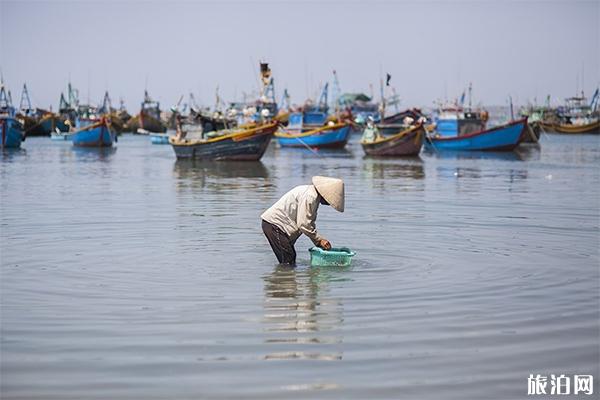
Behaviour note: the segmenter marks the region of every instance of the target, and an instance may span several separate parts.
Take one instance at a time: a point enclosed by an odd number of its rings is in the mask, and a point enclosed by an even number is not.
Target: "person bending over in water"
[[[284,195],[273,205],[261,215],[263,231],[280,264],[294,265],[296,258],[294,245],[299,236],[303,233],[317,246],[327,250],[331,249],[331,243],[317,232],[315,224],[319,204],[330,205],[339,212],[344,212],[344,182],[340,179],[328,177],[314,176],[312,180],[312,185],[303,185],[295,187]]]

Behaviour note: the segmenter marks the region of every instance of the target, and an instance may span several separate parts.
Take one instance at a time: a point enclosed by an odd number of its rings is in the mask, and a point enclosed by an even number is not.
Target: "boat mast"
[[[103,100],[103,102],[101,112],[108,114],[112,112],[112,110],[111,99],[110,99],[108,91],[106,89],[105,94]]]
[[[471,110],[472,106],[472,82],[469,82],[468,92],[469,100],[469,111]]]
[[[69,108],[76,109],[78,108],[79,104],[79,100],[78,96],[79,94],[77,89],[73,89],[73,88],[70,81],[68,84],[68,104]]]
[[[268,102],[275,103],[274,80],[271,74],[271,71],[267,63],[260,62],[261,82],[262,84],[260,92],[260,97],[263,102]]]
[[[338,78],[336,71],[337,70],[333,70],[333,78],[334,76],[332,91],[332,101],[334,110],[336,114],[339,112],[339,99],[341,92],[341,91]]]
[[[280,104],[278,107],[281,110],[289,110],[290,106],[290,97],[287,88],[285,88],[284,91]]]
[[[324,86],[321,93],[319,100],[317,104],[318,109],[324,111],[327,109],[328,105],[328,81]]]
[[[380,95],[381,99],[380,114],[380,119],[382,122],[385,116],[385,110],[386,106],[384,92],[383,79],[380,75]]]
[[[26,115],[31,115],[29,114],[33,111],[31,103],[26,84],[24,84],[19,107],[20,112]]]

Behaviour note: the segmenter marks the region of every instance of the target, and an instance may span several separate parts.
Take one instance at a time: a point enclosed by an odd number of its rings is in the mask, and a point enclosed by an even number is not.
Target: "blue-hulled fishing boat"
[[[329,125],[318,128],[312,130],[299,133],[287,133],[280,131],[275,134],[281,147],[299,147],[326,148],[343,148],[347,143],[350,132],[350,123],[341,123],[339,124]]]
[[[486,129],[488,114],[486,110],[477,109],[472,107],[472,85],[469,83],[468,92],[469,99],[467,107],[464,107],[466,93],[463,91],[460,100],[456,99],[453,104],[447,104],[440,106],[434,119],[435,123],[436,136],[447,137],[451,137],[467,135],[475,132],[479,132]]]
[[[351,126],[349,122],[343,122],[337,123],[330,121],[326,123],[327,117],[326,113],[319,111],[307,111],[300,113],[290,113],[288,126],[286,130],[282,129],[274,134],[275,135],[281,147],[305,147],[307,146],[317,148],[343,148],[346,144],[348,140]]]
[[[19,148],[23,140],[23,136],[22,129],[20,124],[15,118],[7,117],[0,114],[0,119],[2,126],[1,137],[1,145],[2,149],[7,148]]]
[[[518,145],[524,136],[527,125],[527,117],[519,120],[514,121],[488,129],[463,135],[451,136],[442,136],[438,134],[428,137],[425,144],[426,149],[432,149],[435,151],[454,150],[469,151],[511,151]]]
[[[69,135],[74,146],[85,147],[111,147],[116,140],[116,134],[112,128],[109,118],[103,118],[93,123],[80,125],[75,131],[70,133]]]
[[[22,126],[16,118],[15,119],[16,114],[9,94],[6,93],[3,83],[0,83],[0,112],[1,134],[1,140],[0,145],[2,149],[9,148],[19,148],[25,137],[23,133]]]

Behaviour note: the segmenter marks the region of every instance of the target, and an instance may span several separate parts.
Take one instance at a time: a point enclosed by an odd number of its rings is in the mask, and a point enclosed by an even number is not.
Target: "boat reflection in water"
[[[212,187],[217,191],[229,188],[256,188],[264,185],[264,179],[269,179],[269,174],[268,170],[262,162],[228,161],[218,161],[178,160],[174,163],[173,170],[173,174],[176,179],[175,182],[178,189],[189,187],[195,187],[199,188]]]
[[[75,157],[78,162],[88,162],[105,161],[109,161],[116,152],[118,148],[114,147],[77,147],[73,146],[70,150],[75,154]]]
[[[481,151],[444,150],[443,153],[430,148],[423,151],[425,155],[434,157],[438,159],[476,160],[493,160],[516,161],[527,161],[535,159],[539,159],[540,153],[540,149],[539,145],[534,144],[526,146],[520,146],[515,150],[507,152]]]
[[[424,162],[419,156],[411,157],[406,157],[395,159],[386,159],[374,158],[365,156],[362,163],[363,167],[363,173],[366,179],[370,180],[376,187],[379,183],[383,186],[392,184],[391,183],[404,185],[408,183],[412,180],[423,180],[425,176]]]
[[[273,272],[263,277],[265,283],[264,320],[266,336],[265,343],[272,345],[272,351],[263,357],[267,360],[302,359],[333,361],[342,360],[343,352],[341,348],[343,341],[341,330],[343,322],[343,304],[341,300],[330,295],[329,283],[345,279],[337,274],[343,273],[335,269],[315,268],[300,269],[278,266]]]
[[[284,157],[295,157],[299,156],[303,159],[308,158],[314,159],[315,157],[320,158],[343,158],[350,159],[354,157],[354,153],[348,147],[340,148],[315,148],[308,146],[303,147],[285,147],[287,148],[275,147],[273,150],[276,156],[280,157],[286,154]]]

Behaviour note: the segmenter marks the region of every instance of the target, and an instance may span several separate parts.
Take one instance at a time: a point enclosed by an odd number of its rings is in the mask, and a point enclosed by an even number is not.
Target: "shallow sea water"
[[[5,399],[157,399],[161,398],[230,399],[332,398],[357,399],[526,399],[528,374],[593,374],[598,394],[600,346],[600,141],[598,136],[543,136],[541,146],[529,146],[514,153],[422,154],[418,158],[383,160],[365,158],[355,136],[346,151],[317,151],[270,147],[261,163],[177,163],[170,146],[151,145],[147,137],[125,135],[112,150],[84,150],[43,138],[28,138],[21,151],[3,153],[0,162],[0,324],[0,398]],[[310,242],[303,237],[296,243],[300,265],[294,270],[279,267],[261,231],[259,215],[292,186],[308,183],[317,174],[344,177],[346,184],[346,212],[341,214],[328,207],[320,207],[317,227],[333,244],[351,247],[357,254],[350,269],[308,267]]]

